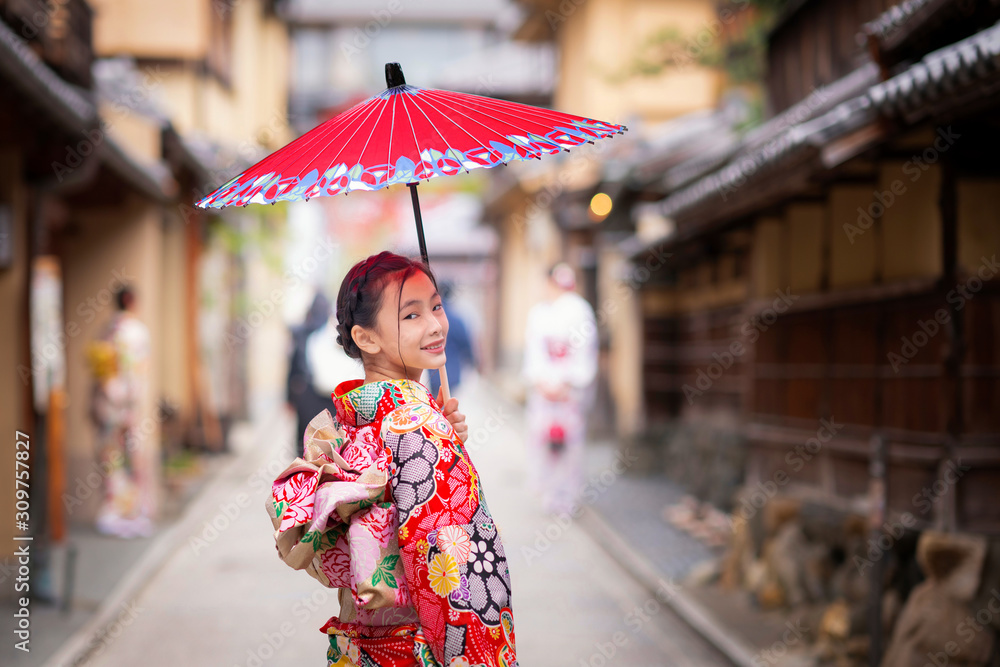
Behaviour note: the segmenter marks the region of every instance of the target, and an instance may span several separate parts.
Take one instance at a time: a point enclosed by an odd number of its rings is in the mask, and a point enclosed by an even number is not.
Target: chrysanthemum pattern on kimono
[[[341,587],[341,616],[332,618],[323,628],[330,636],[329,665],[516,666],[510,580],[502,542],[488,509],[474,465],[445,417],[422,384],[406,380],[365,384],[356,380],[341,384],[335,393],[336,422],[325,411],[310,423],[305,460],[300,459],[274,482],[271,507],[279,553],[291,566],[306,570],[326,585]]]

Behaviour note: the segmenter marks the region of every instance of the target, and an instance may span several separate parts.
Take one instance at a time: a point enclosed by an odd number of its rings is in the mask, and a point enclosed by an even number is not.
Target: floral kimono
[[[137,429],[141,420],[144,397],[147,392],[150,349],[148,328],[130,312],[117,312],[100,338],[88,344],[87,353],[94,379],[91,397],[90,416],[97,429],[98,450],[105,476],[104,498],[98,513],[96,525],[100,532],[123,537],[149,536],[153,531],[152,515],[155,485],[149,470],[149,450]]]
[[[275,480],[268,504],[280,557],[293,568],[305,570],[326,586],[339,588],[340,612],[321,628],[330,636],[327,665],[339,667],[408,666],[516,666],[510,580],[502,542],[485,501],[475,467],[447,419],[423,385],[407,380],[371,382],[353,380],[340,384],[334,393],[336,420],[325,410],[311,421],[305,433],[305,453]]]

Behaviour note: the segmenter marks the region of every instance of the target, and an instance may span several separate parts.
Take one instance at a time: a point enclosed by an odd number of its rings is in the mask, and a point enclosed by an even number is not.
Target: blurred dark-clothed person
[[[467,324],[458,312],[452,309],[453,285],[443,282],[440,288],[440,293],[449,324],[449,329],[446,344],[446,350],[447,356],[445,366],[449,381],[449,389],[453,394],[461,384],[463,367],[469,366],[476,367],[476,358],[472,339]],[[440,374],[434,370],[428,373],[431,392],[433,396],[437,396],[440,388]]]
[[[309,421],[324,409],[329,408],[332,404],[331,396],[317,391],[314,385],[314,370],[310,366],[307,354],[307,343],[310,335],[325,325],[331,314],[331,303],[321,292],[317,292],[301,325],[290,328],[291,340],[291,350],[286,387],[286,400],[296,413],[296,430],[295,434],[296,452],[301,452],[303,447],[302,439]]]

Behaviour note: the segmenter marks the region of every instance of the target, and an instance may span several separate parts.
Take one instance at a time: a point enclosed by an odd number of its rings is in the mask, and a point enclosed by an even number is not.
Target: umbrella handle
[[[440,383],[443,394],[443,402],[446,403],[451,397],[449,384],[446,367],[443,364],[439,370]]]

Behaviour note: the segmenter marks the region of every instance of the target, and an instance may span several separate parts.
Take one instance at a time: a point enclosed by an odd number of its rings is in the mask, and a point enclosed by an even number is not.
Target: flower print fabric
[[[341,613],[322,628],[331,638],[327,665],[451,667],[455,665],[516,666],[510,581],[503,546],[489,512],[476,471],[462,443],[424,386],[409,380],[364,383],[358,379],[340,384],[334,394],[336,420],[325,410],[307,428],[305,454],[275,480],[269,506],[280,556],[292,567],[305,570],[325,585],[341,588]]]

